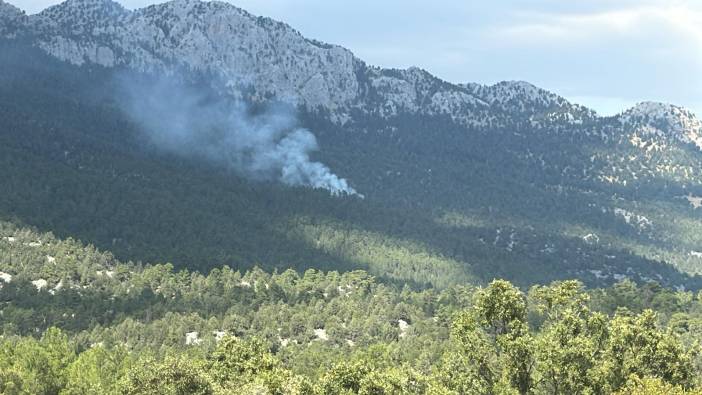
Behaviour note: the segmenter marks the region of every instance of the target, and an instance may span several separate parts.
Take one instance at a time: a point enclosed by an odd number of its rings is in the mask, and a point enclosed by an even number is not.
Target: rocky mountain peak
[[[685,108],[671,104],[656,102],[641,102],[632,108],[621,114],[619,118],[622,124],[626,127],[633,130],[649,134],[656,134],[662,136],[671,136],[679,140],[684,143],[692,143],[702,150],[702,122],[689,110]]]
[[[37,15],[50,19],[56,22],[71,22],[104,21],[131,13],[120,4],[111,0],[67,0],[59,4],[49,7],[38,14]]]
[[[473,96],[492,107],[514,116],[526,116],[533,127],[547,127],[552,128],[554,124],[582,124],[597,117],[594,111],[583,106],[570,102],[564,98],[551,92],[524,81],[504,81],[491,85],[486,85],[471,83],[461,85]]]
[[[24,14],[24,12],[18,8],[2,0],[0,0],[0,18],[7,18],[18,17]]]
[[[343,120],[352,108],[359,108],[388,118],[403,112],[446,115],[465,125],[482,126],[504,124],[504,118],[518,113],[522,121],[532,115],[547,123],[563,118],[580,120],[585,112],[558,96],[525,82],[505,82],[490,86],[471,84],[462,86],[443,81],[424,70],[414,67],[404,70],[369,67],[344,48],[308,39],[284,23],[253,15],[228,3],[215,1],[175,0],[132,11],[127,10],[111,0],[68,0],[31,17],[36,45],[57,58],[75,64],[95,63],[107,67],[124,66],[143,71],[163,71],[175,66],[217,75],[235,93],[242,87],[254,92],[254,99],[272,97],[311,108],[324,107],[338,120]],[[503,115],[489,114],[495,109],[503,109]]]
[[[138,16],[160,16],[167,19],[172,17],[176,17],[182,20],[190,18],[194,21],[196,20],[205,21],[208,16],[215,14],[226,15],[229,17],[232,15],[254,19],[256,18],[245,11],[227,3],[215,1],[187,0],[172,0],[164,3],[156,4],[134,11]]]
[[[492,85],[484,85],[473,83],[463,85],[474,95],[489,104],[496,105],[502,105],[520,103],[524,106],[529,106],[543,108],[568,106],[572,105],[567,100],[546,90],[524,81],[503,81]]]
[[[30,17],[35,27],[45,31],[49,29],[53,30],[53,34],[60,33],[70,36],[92,35],[96,34],[95,30],[117,25],[131,13],[117,2],[110,0],[68,0],[64,2],[50,7],[35,15]]]
[[[10,37],[26,30],[36,46],[59,59],[76,65],[95,64],[107,67],[121,66],[137,70],[162,72],[178,68],[203,72],[213,75],[235,94],[244,91],[251,92],[254,100],[272,97],[311,108],[325,108],[338,122],[347,119],[350,113],[358,110],[391,118],[403,113],[441,114],[470,127],[499,127],[516,123],[539,129],[568,129],[572,125],[586,124],[598,118],[594,111],[571,102],[560,96],[524,81],[505,81],[490,85],[449,83],[419,68],[390,69],[368,66],[345,48],[306,38],[287,24],[251,14],[226,2],[193,0],[176,0],[131,11],[112,0],[68,0],[29,17],[13,6],[0,0],[0,36]],[[637,126],[646,125],[651,128],[669,128],[685,142],[699,141],[700,123],[689,111],[673,106],[657,103],[643,103],[622,115],[622,123]]]
[[[25,24],[27,17],[23,11],[13,5],[0,0],[0,37],[13,36],[17,34],[19,27]]]

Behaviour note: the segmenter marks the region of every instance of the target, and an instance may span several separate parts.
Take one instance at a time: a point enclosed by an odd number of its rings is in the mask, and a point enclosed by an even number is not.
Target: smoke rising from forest
[[[299,126],[295,111],[289,106],[278,104],[255,110],[240,101],[224,98],[209,91],[182,84],[166,78],[149,81],[120,78],[120,87],[125,110],[134,121],[138,123],[150,142],[160,149],[183,156],[202,159],[235,171],[243,176],[257,180],[276,180],[291,186],[302,186],[327,190],[333,195],[360,195],[344,179],[337,176],[325,164],[311,160],[310,154],[319,149],[316,138],[312,132]]]

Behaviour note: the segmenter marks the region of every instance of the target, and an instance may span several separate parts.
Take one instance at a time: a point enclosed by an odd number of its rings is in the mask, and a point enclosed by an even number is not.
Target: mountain
[[[286,24],[252,15],[227,3],[180,0],[131,11],[110,0],[69,0],[32,16],[0,0],[0,394],[259,394],[660,393],[693,394],[702,387],[698,345],[702,339],[702,295],[691,292],[702,289],[702,202],[701,123],[689,110],[669,104],[647,102],[608,118],[527,82],[510,80],[492,85],[445,82],[420,69],[385,69],[369,66],[346,49],[305,38]]]
[[[623,113],[620,117],[622,124],[629,129],[634,129],[645,134],[652,134],[664,137],[669,134],[674,138],[685,144],[693,144],[700,149],[702,149],[702,122],[690,111],[684,108],[668,104],[651,102],[643,102]]]
[[[11,191],[0,198],[1,218],[93,244],[125,261],[172,262],[178,267],[204,271],[217,266],[342,270],[364,269],[386,281],[438,287],[505,277],[522,286],[575,276],[593,287],[625,279],[698,289],[702,270],[702,229],[698,207],[702,189],[699,120],[689,110],[663,103],[644,103],[610,118],[526,82],[508,81],[489,86],[444,81],[419,68],[385,69],[366,64],[346,49],[306,38],[286,24],[253,15],[227,3],[178,0],[131,11],[110,0],[70,0],[30,16],[0,1],[0,31],[3,56],[0,60],[1,161],[3,190]],[[290,127],[308,130],[303,160],[350,184],[362,196],[331,196],[307,180],[280,185],[223,164],[217,131],[221,123],[179,122],[185,111],[158,112],[167,106],[182,109],[191,102],[209,118],[226,102],[246,103],[248,123],[264,131],[282,117],[270,108],[287,107],[283,130],[263,156],[267,158],[291,144]],[[165,123],[170,130],[187,124],[189,139],[177,146],[169,133],[163,141],[153,137]],[[136,117],[124,97],[154,97]],[[196,153],[183,154],[194,136],[214,138],[215,144],[197,145]],[[138,87],[125,96],[125,80]],[[161,79],[174,80],[163,93]],[[158,114],[154,121],[142,112]]]
[[[302,104],[311,109],[321,107],[332,112],[339,122],[343,122],[354,108],[387,117],[406,112],[428,115],[447,114],[467,125],[484,125],[495,120],[488,110],[491,105],[532,115],[549,111],[572,112],[573,118],[592,117],[592,113],[563,99],[525,83],[503,83],[492,87],[464,86],[447,83],[420,69],[388,70],[368,66],[345,48],[308,39],[286,24],[250,14],[227,3],[188,0],[174,1],[130,12],[111,0],[70,0],[27,18],[26,33],[36,45],[57,58],[76,65],[92,63],[108,67],[125,66],[139,70],[166,70],[175,66],[216,74],[233,94],[240,94],[243,86],[255,88],[254,97],[259,100],[273,95],[284,100]],[[521,105],[504,107],[513,101],[519,101]]]
[[[24,29],[26,22],[26,15],[19,9],[10,4],[4,2],[0,2],[0,35],[11,38]]]

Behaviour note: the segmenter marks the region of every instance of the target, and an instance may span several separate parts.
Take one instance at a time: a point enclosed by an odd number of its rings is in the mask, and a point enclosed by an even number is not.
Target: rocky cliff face
[[[694,144],[697,148],[702,149],[702,124],[698,118],[690,111],[684,108],[670,104],[651,102],[642,102],[622,114],[619,118],[624,127],[645,136],[650,136],[669,137],[685,144]]]
[[[20,10],[12,5],[0,0],[0,37],[8,37],[13,38],[27,25],[27,16]]]
[[[459,126],[481,129],[513,128],[554,132],[573,132],[600,135],[605,139],[625,141],[646,150],[672,143],[693,144],[702,149],[702,124],[690,111],[671,105],[659,103],[642,103],[616,117],[603,119],[590,109],[571,103],[562,97],[522,81],[508,81],[489,86],[474,84],[454,84],[441,80],[418,68],[399,70],[368,66],[345,48],[308,39],[286,24],[251,14],[228,3],[193,0],[177,0],[132,11],[110,0],[69,0],[31,16],[0,0],[0,35],[9,38],[23,37],[58,59],[77,65],[94,64],[106,67],[126,67],[141,71],[173,73],[177,69],[193,70],[215,76],[212,82],[236,97],[247,91],[248,98],[260,101],[273,98],[313,109],[324,109],[336,123],[343,124],[359,113],[386,119],[405,114],[447,116]]]
[[[580,123],[594,116],[593,112],[525,82],[505,82],[490,86],[471,84],[462,85],[447,83],[420,69],[392,70],[369,67],[345,48],[308,39],[286,24],[250,14],[227,3],[192,0],[177,0],[133,11],[127,10],[111,0],[70,0],[28,17],[10,5],[2,2],[2,36],[13,36],[22,31],[44,50],[59,59],[78,65],[92,63],[108,67],[125,66],[144,71],[168,71],[178,67],[206,72],[221,77],[222,83],[230,87],[232,93],[240,92],[242,87],[253,88],[254,100],[272,97],[313,108],[325,108],[337,120],[343,122],[352,108],[384,117],[391,117],[401,113],[438,114],[448,115],[462,125],[475,127],[498,126],[510,123],[510,118],[525,116],[531,122],[538,126],[560,121]]]
[[[78,65],[93,63],[107,67],[126,66],[143,71],[168,71],[175,67],[207,72],[221,77],[221,81],[234,87],[253,87],[260,98],[272,96],[311,107],[323,106],[331,110],[351,105],[360,93],[355,72],[362,64],[349,51],[337,46],[321,44],[306,39],[289,26],[269,19],[256,17],[227,3],[179,0],[130,12],[110,0],[70,0],[28,18],[29,32],[36,44],[59,59]]]

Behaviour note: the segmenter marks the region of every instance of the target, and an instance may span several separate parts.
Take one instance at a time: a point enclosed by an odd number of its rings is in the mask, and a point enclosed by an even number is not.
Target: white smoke
[[[120,86],[123,90],[122,101],[129,116],[140,125],[147,137],[156,147],[179,155],[203,159],[228,168],[250,178],[261,180],[276,180],[291,186],[302,186],[327,190],[333,195],[360,195],[345,180],[332,173],[326,165],[311,160],[310,153],[319,149],[316,138],[309,130],[298,127],[298,122],[293,109],[283,105],[272,105],[262,110],[255,111],[241,102],[224,99],[205,90],[188,87],[170,80],[147,81],[122,78]]]

